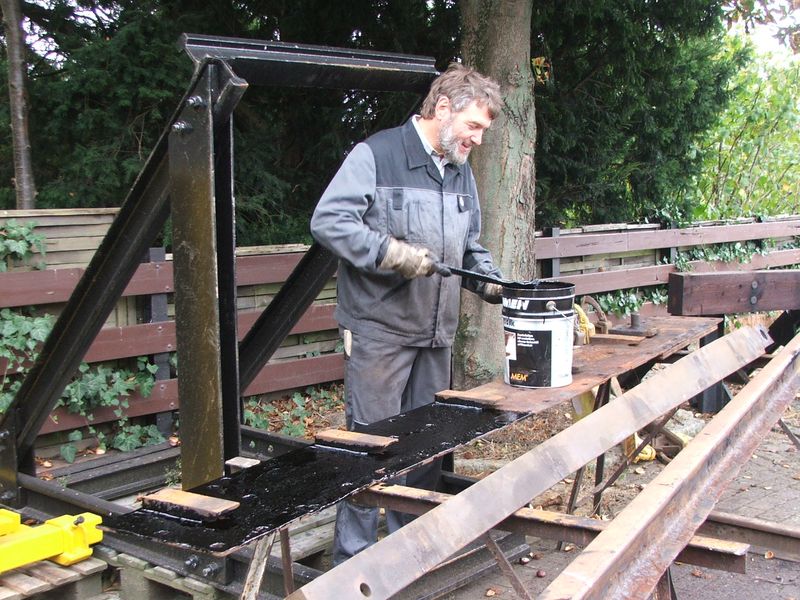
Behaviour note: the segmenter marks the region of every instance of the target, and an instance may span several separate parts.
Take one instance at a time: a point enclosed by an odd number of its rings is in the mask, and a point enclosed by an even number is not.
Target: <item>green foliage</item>
[[[599,295],[596,298],[602,310],[607,314],[613,314],[619,316],[626,316],[639,311],[645,302],[650,302],[656,305],[666,304],[668,297],[668,293],[667,286],[651,286],[643,288],[635,288],[623,290],[619,290]]]
[[[38,207],[87,207],[120,205],[189,83],[193,64],[175,43],[183,32],[274,40],[435,56],[441,69],[455,56],[458,43],[458,8],[455,3],[420,0],[392,3],[356,0],[344,11],[339,4],[317,0],[214,3],[185,0],[102,1],[76,4],[60,1],[44,3],[23,3],[23,10],[38,38],[35,47],[50,50],[46,57],[30,54],[29,88],[34,169],[39,188]],[[401,123],[416,100],[416,95],[312,89],[286,89],[251,86],[237,108],[234,120],[238,245],[310,242],[307,218],[346,150],[374,130]],[[11,141],[7,128],[0,128],[0,208],[14,207]],[[0,121],[8,123],[8,95],[0,95]],[[0,54],[0,83],[6,84],[5,56]]]
[[[122,426],[113,439],[112,443],[112,447],[123,452],[128,452],[136,449],[142,447],[159,444],[165,441],[164,437],[158,429],[156,425],[126,425]]]
[[[30,222],[23,224],[12,218],[0,223],[0,272],[6,272],[13,262],[20,262],[28,265],[36,253],[43,257],[45,253],[45,240],[43,236],[34,232],[36,222]],[[44,268],[44,263],[36,263],[36,268]]]
[[[52,328],[53,319],[50,315],[37,316],[14,311],[4,307],[0,312],[0,361],[6,361],[0,380],[0,413],[4,412],[11,403],[21,384],[20,377],[25,373],[30,362],[36,355],[38,346],[44,341]]]
[[[277,431],[283,434],[298,437],[307,435],[309,428],[313,426],[321,414],[342,409],[343,405],[343,386],[335,385],[330,387],[308,386],[304,392],[295,392],[290,396],[271,402],[257,398],[251,398],[247,401],[244,411],[244,420],[245,424],[259,429]]]
[[[750,215],[759,216],[797,213],[800,203],[800,102],[800,61],[797,57],[781,62],[770,61],[767,56],[757,55],[731,81],[729,87],[733,99],[721,116],[717,125],[702,137],[698,148],[703,158],[703,168],[696,178],[696,187],[699,203],[695,218],[716,219]],[[732,52],[745,44],[733,37],[727,52]]]
[[[723,32],[719,2],[700,0],[676,3],[650,2],[633,4],[624,0],[589,2],[570,0],[559,3],[534,3],[532,57],[546,57],[551,65],[551,78],[537,84],[537,226],[572,225],[652,219],[675,221],[692,214],[692,197],[686,193],[702,163],[696,149],[696,137],[714,124],[729,95],[725,85],[744,58],[743,53],[719,54]]]
[[[257,429],[266,430],[270,429],[270,416],[277,412],[274,406],[267,404],[255,397],[250,397],[245,404],[243,418],[246,425],[253,427]]]
[[[182,479],[182,468],[181,459],[182,458],[178,457],[175,462],[173,467],[167,469],[165,473],[165,485],[168,487],[176,486],[179,485]]]
[[[675,260],[676,270],[681,271],[691,271],[690,261],[696,261],[734,263],[746,264],[750,262],[753,256],[758,254],[765,255],[769,253],[771,244],[767,242],[752,241],[734,242],[717,244],[709,246],[696,246],[684,251],[679,252]]]
[[[128,424],[123,410],[128,407],[128,396],[137,391],[143,397],[149,396],[155,384],[154,375],[158,368],[145,357],[138,357],[135,370],[82,363],[76,376],[66,387],[55,407],[63,406],[70,413],[84,415],[90,423],[94,418],[92,412],[99,407],[111,407],[118,419],[117,425],[118,431],[112,438],[111,446],[123,450],[132,449],[141,445],[163,441],[163,436],[152,428]],[[46,339],[53,326],[54,318],[48,314],[42,316],[5,309],[0,309],[0,361],[5,363],[0,382],[0,413],[5,412],[13,401],[29,368],[36,359],[40,346]],[[65,460],[73,461],[77,450],[74,442],[82,440],[82,433],[77,430],[70,434],[69,443],[62,445],[61,453]],[[97,435],[101,447],[105,447],[105,434],[90,426],[89,433]]]
[[[60,450],[61,457],[69,463],[73,463],[77,455],[78,449],[76,443],[83,440],[83,433],[79,430],[73,430],[68,436],[68,443],[61,445]]]

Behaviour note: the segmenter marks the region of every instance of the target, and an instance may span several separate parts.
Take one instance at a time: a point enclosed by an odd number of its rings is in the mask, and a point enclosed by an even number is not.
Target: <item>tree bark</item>
[[[479,187],[482,211],[482,244],[487,247],[506,278],[525,280],[535,278],[534,242],[535,176],[534,156],[536,132],[533,86],[534,82],[530,60],[532,0],[461,0],[462,54],[464,63],[495,79],[500,83],[505,105],[501,115],[496,118],[482,145],[473,151],[470,161]],[[464,293],[461,302],[461,320],[454,350],[454,387],[461,390],[498,377],[503,371],[504,343],[500,306],[485,303],[473,294]]]
[[[34,180],[29,137],[28,116],[25,82],[26,77],[25,46],[25,35],[22,25],[22,15],[19,0],[0,0],[5,31],[8,66],[9,101],[15,176],[16,204],[17,209],[35,209],[36,188]]]

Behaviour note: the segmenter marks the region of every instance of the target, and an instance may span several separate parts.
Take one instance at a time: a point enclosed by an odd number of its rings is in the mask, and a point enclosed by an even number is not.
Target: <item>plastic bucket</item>
[[[569,282],[535,282],[527,287],[504,287],[502,303],[503,324],[505,336],[505,382],[513,386],[534,388],[566,386],[572,382],[572,360],[574,317],[573,307],[575,286]]]

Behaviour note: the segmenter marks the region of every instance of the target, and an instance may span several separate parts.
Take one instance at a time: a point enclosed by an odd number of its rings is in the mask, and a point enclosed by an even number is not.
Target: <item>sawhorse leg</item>
[[[532,596],[528,592],[508,561],[502,550],[491,537],[490,531],[484,537],[484,541],[487,548],[492,554],[500,569],[509,580],[518,596],[524,600],[532,600]]]
[[[573,514],[577,504],[577,498],[585,470],[585,465],[576,472],[566,511],[567,514]],[[600,385],[596,395],[592,412],[596,411],[602,406],[608,403],[610,396],[611,383],[610,380]],[[595,478],[597,486],[599,472],[601,482],[604,468],[604,461],[605,455],[603,454],[597,457]],[[564,546],[564,541],[559,541],[557,546],[558,550],[562,550]]]
[[[289,595],[295,591],[290,543],[288,529],[284,527],[277,532],[273,532],[257,542],[244,585],[240,600],[256,600],[263,581],[264,575],[276,536],[280,538],[282,561],[282,567],[285,595]]]

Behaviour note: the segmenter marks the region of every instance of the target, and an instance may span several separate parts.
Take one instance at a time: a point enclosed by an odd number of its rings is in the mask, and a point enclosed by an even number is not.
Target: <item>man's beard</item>
[[[444,153],[445,158],[451,163],[458,166],[463,165],[466,161],[469,154],[469,150],[465,153],[460,152],[461,144],[459,140],[454,135],[452,129],[452,117],[442,125],[439,136],[440,145]]]

